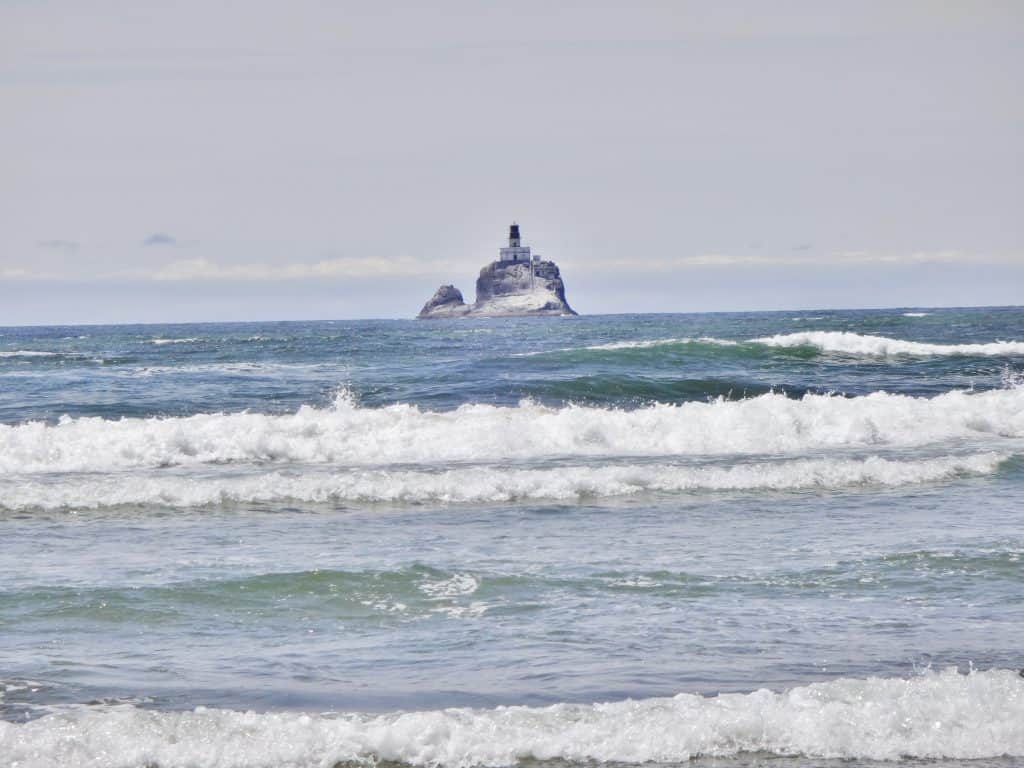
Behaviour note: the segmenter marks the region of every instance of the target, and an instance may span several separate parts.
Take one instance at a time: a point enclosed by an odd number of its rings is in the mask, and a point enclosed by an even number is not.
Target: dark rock
[[[433,296],[423,307],[417,318],[423,319],[460,316],[469,313],[470,307],[464,303],[463,296],[459,290],[452,285],[441,285]]]

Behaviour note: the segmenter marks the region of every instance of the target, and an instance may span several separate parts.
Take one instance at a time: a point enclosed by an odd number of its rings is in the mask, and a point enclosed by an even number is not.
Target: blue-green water
[[[1024,561],[1024,308],[584,317],[522,320],[388,321],[0,329],[0,753],[19,765],[323,765],[378,759],[449,766],[500,765],[533,760],[624,763],[724,759],[714,764],[828,764],[830,759],[976,759],[1003,766],[1024,755]]]

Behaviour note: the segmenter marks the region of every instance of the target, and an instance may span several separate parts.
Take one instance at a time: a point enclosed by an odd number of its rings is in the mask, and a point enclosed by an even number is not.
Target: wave
[[[741,345],[737,341],[712,337],[674,337],[668,338],[637,340],[626,340],[590,345],[582,347],[570,347],[514,353],[512,357],[532,357],[566,353],[602,351],[641,350],[670,346],[687,346],[704,345],[722,347],[731,347]]]
[[[452,619],[475,618],[520,599],[524,590],[540,592],[565,587],[622,589],[619,583],[604,574],[570,580],[490,572],[446,571],[418,564],[392,570],[339,571],[323,570],[253,574],[223,578],[207,578],[163,584],[83,584],[25,589],[0,594],[0,605],[6,611],[15,610],[24,622],[51,616],[58,611],[65,620],[101,618],[143,626],[174,619],[194,617],[196,609],[211,611],[222,617],[241,614],[251,618],[253,606],[274,603],[276,617],[286,619],[293,608],[306,618],[317,617],[332,620],[387,615],[411,618],[440,614]],[[698,580],[688,575],[665,574],[646,588],[675,592],[689,588]],[[0,680],[0,700],[4,690]]]
[[[195,343],[200,340],[197,338],[155,338],[150,340],[150,343],[157,345],[176,344],[191,343]]]
[[[28,350],[15,350],[11,351],[0,351],[0,358],[17,358],[40,357],[52,357],[59,356],[60,353],[50,351]]]
[[[250,613],[254,605],[275,604],[282,613],[290,609],[283,602],[294,598],[291,608],[307,619],[387,614],[411,617],[442,613],[454,619],[482,615],[496,608],[551,609],[561,605],[566,596],[605,595],[601,601],[622,593],[677,599],[713,600],[722,595],[756,601],[764,599],[767,589],[777,599],[824,591],[847,598],[884,592],[897,582],[913,589],[929,590],[937,583],[952,578],[997,592],[1019,589],[1024,580],[1021,548],[996,548],[967,550],[914,550],[847,559],[807,569],[780,562],[777,568],[749,572],[708,574],[700,571],[624,569],[590,571],[577,567],[572,575],[543,569],[525,572],[501,568],[438,568],[415,562],[384,569],[341,570],[328,568],[258,572],[205,573],[196,579],[164,582],[124,581],[121,573],[98,572],[69,584],[53,585],[45,573],[0,596],[0,609],[26,623],[52,617],[114,620],[144,625],[155,620],[163,622],[176,616],[193,617],[197,608],[225,615]]]
[[[939,672],[929,670],[912,678],[839,679],[775,692],[763,689],[747,694],[691,695],[591,704],[558,704],[546,707],[505,706],[487,710],[465,708],[380,714],[309,714],[290,712],[253,713],[201,707],[187,712],[158,711],[127,705],[72,708],[25,723],[0,722],[0,744],[11,763],[27,768],[76,764],[150,765],[207,768],[291,766],[372,765],[386,761],[404,765],[455,768],[512,766],[527,761],[557,760],[576,765],[599,763],[679,763],[698,757],[730,757],[753,753],[820,758],[887,760],[906,758],[977,759],[1024,755],[1024,680],[1008,669],[961,674],[951,669]]]
[[[197,609],[229,621],[235,616],[251,619],[253,608],[273,604],[276,619],[288,623],[296,613],[305,621],[331,621],[388,616],[405,620],[437,615],[460,620],[508,610],[555,610],[580,597],[615,602],[622,594],[660,599],[714,601],[722,597],[762,602],[768,592],[776,599],[794,599],[823,592],[849,599],[881,595],[895,583],[926,592],[950,577],[986,590],[1010,594],[1024,583],[1020,549],[995,549],[986,551],[913,551],[847,560],[811,569],[784,567],[747,573],[715,574],[677,570],[605,570],[564,574],[542,569],[526,573],[497,569],[444,569],[413,563],[388,569],[343,570],[325,569],[221,574],[161,583],[124,582],[121,574],[99,573],[62,586],[45,583],[0,593],[0,610],[30,624],[60,615],[64,621],[110,621],[142,627],[195,618]]]
[[[603,344],[588,346],[584,349],[592,350],[645,349],[660,346],[673,345],[705,344],[721,346],[738,346],[739,342],[731,340],[709,337],[700,337],[694,338],[684,337],[678,338],[611,342]]]
[[[531,351],[517,354],[520,358],[565,353],[647,350],[666,347],[695,347],[730,348],[732,353],[750,355],[766,348],[790,350],[795,353],[803,349],[863,356],[1003,356],[1024,355],[1024,341],[998,341],[986,343],[943,344],[913,341],[845,331],[804,331],[756,338],[741,341],[712,337],[684,337],[617,341],[576,348]],[[929,313],[908,313],[907,317],[921,317]]]
[[[70,476],[59,481],[50,476],[40,481],[16,477],[0,483],[0,509],[91,509],[127,505],[158,505],[174,507],[192,507],[236,503],[304,502],[317,503],[495,503],[528,500],[578,500],[591,497],[612,497],[651,493],[734,491],[780,491],[830,489],[861,486],[892,487],[949,480],[961,477],[991,475],[1009,456],[988,452],[968,455],[901,461],[874,456],[863,459],[806,459],[721,466],[692,467],[660,464],[633,466],[565,466],[554,469],[467,467],[438,471],[389,469],[385,470],[308,471],[301,473],[275,472],[229,476],[106,475],[99,477]]]
[[[597,372],[593,374],[575,377],[538,377],[532,380],[525,380],[518,384],[521,396],[535,398],[547,403],[604,404],[620,406],[625,403],[636,405],[655,403],[677,403],[691,401],[703,401],[720,396],[731,401],[781,390],[792,396],[804,394],[809,390],[797,383],[774,386],[749,379],[723,377],[719,378],[678,378],[674,376],[651,376],[633,373]],[[489,392],[485,391],[480,394],[485,397]]]
[[[865,335],[843,331],[809,331],[764,337],[750,340],[754,343],[783,348],[813,347],[826,352],[836,352],[855,355],[878,356],[906,355],[911,356],[999,356],[1024,355],[1024,342],[1012,341],[999,341],[988,343],[942,344],[918,342],[872,335]]]
[[[258,374],[274,372],[294,372],[314,371],[319,369],[336,370],[339,366],[335,363],[280,363],[253,361],[237,361],[195,364],[165,365],[147,365],[125,370],[125,375],[144,377],[167,374],[247,374],[251,373]]]
[[[988,441],[1024,437],[1024,387],[973,393],[955,391],[929,398],[878,392],[854,398],[810,394],[794,400],[775,392],[744,400],[658,404],[632,410],[568,405],[557,409],[525,401],[514,407],[473,404],[442,412],[426,411],[405,403],[378,408],[360,408],[343,392],[329,408],[302,407],[292,414],[218,413],[178,417],[104,419],[100,417],[63,417],[55,424],[33,422],[0,426],[0,471],[11,473],[56,472],[96,472],[135,468],[237,463],[324,463],[349,466],[525,460],[536,461],[559,457],[645,457],[797,453],[828,448],[929,445],[971,439]]]
[[[928,316],[933,313],[927,312],[904,312],[903,315],[905,317],[914,318],[918,318]]]

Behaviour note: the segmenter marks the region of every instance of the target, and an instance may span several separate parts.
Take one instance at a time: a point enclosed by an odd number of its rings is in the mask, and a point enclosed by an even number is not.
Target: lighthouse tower
[[[521,245],[520,231],[518,223],[513,222],[510,227],[508,243],[508,247],[501,248],[499,252],[499,262],[531,262],[531,249]]]

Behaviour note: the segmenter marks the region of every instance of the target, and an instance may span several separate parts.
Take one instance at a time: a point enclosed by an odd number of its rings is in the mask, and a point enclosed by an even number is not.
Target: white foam
[[[739,342],[711,337],[675,337],[643,340],[626,340],[586,346],[581,349],[591,351],[610,351],[628,349],[646,349],[664,346],[675,346],[701,343],[724,346],[737,346]],[[515,357],[529,357],[559,353],[580,351],[578,348],[569,347],[550,350],[539,350],[512,354]]]
[[[759,690],[748,694],[690,695],[587,705],[565,704],[536,708],[513,706],[488,710],[456,709],[376,715],[346,714],[255,713],[201,708],[187,712],[161,712],[124,705],[105,708],[81,708],[23,723],[0,722],[0,749],[8,763],[23,768],[43,768],[72,765],[216,768],[325,767],[348,762],[370,765],[383,761],[442,768],[513,765],[526,760],[562,760],[574,763],[609,762],[633,764],[683,762],[698,756],[723,757],[759,752],[773,755],[888,760],[904,758],[978,759],[1024,755],[1024,681],[1012,671],[994,670],[963,675],[949,669],[909,678],[843,679],[794,688],[781,693]]]
[[[724,346],[737,346],[739,342],[711,337],[682,337],[680,338],[672,338],[648,340],[622,341],[590,346],[585,348],[589,350],[645,349],[654,347],[693,344],[697,343]]]
[[[47,357],[58,356],[60,353],[49,351],[27,350],[15,350],[13,351],[0,351],[0,358],[33,357]]]
[[[525,469],[494,467],[464,467],[440,471],[398,469],[374,470],[305,471],[300,474],[276,471],[240,475],[206,474],[188,477],[135,471],[99,476],[70,475],[58,480],[49,474],[42,479],[16,475],[0,479],[0,509],[92,509],[123,505],[156,505],[187,507],[232,503],[290,502],[493,503],[538,499],[563,500],[634,495],[647,492],[666,493],[721,491],[832,489],[855,486],[888,487],[943,481],[965,476],[984,476],[995,472],[1008,455],[991,452],[903,461],[873,456],[863,459],[804,459],[719,466],[639,465],[572,466],[549,469]]]
[[[902,355],[917,356],[966,355],[991,356],[1024,355],[1024,341],[997,341],[989,343],[941,344],[917,342],[872,335],[866,335],[842,331],[809,331],[751,339],[752,342],[774,347],[815,347],[823,351],[872,356]]]
[[[155,338],[151,339],[151,343],[155,345],[191,343],[195,343],[199,340],[196,338]]]
[[[842,331],[806,331],[751,339],[745,342],[713,337],[681,337],[619,341],[587,346],[581,349],[593,351],[608,351],[699,344],[723,346],[736,346],[742,343],[757,344],[778,348],[814,347],[823,351],[857,355],[878,356],[898,355],[919,356],[965,355],[992,356],[1024,355],[1024,342],[1012,341],[998,341],[987,343],[943,344],[920,342]],[[545,350],[519,353],[515,356],[534,356],[562,352],[578,351],[572,348]],[[904,313],[908,317],[922,317],[931,313]],[[794,318],[795,321],[815,318]]]
[[[878,392],[855,398],[812,394],[793,400],[775,392],[744,400],[658,404],[634,410],[575,406],[552,408],[525,401],[515,408],[472,403],[451,411],[432,413],[404,403],[381,408],[359,408],[343,394],[331,408],[303,407],[287,416],[247,413],[193,415],[189,417],[103,419],[98,417],[62,417],[56,425],[39,422],[0,426],[0,471],[12,473],[85,471],[98,472],[132,468],[256,462],[307,463],[360,466],[406,463],[447,464],[460,461],[487,463],[504,460],[539,460],[552,457],[681,456],[736,454],[797,453],[833,447],[930,445],[966,439],[982,440],[995,450],[1003,438],[1024,438],[1024,389],[1016,388],[974,393],[956,391],[928,398]]]
[[[336,370],[339,366],[328,363],[278,363],[247,361],[177,365],[167,366],[146,366],[124,370],[127,375],[145,377],[160,374],[230,373],[242,373],[291,372],[310,371],[332,368]]]
[[[470,574],[457,573],[449,578],[435,581],[424,581],[418,587],[430,600],[443,600],[458,597],[463,597],[474,593],[479,587],[479,582],[477,578]]]
[[[917,318],[928,316],[933,313],[927,312],[904,312],[903,315],[904,317]]]

